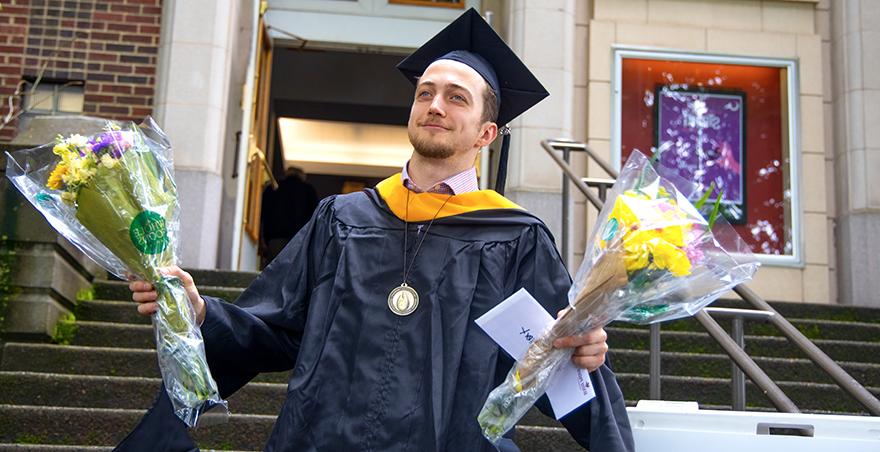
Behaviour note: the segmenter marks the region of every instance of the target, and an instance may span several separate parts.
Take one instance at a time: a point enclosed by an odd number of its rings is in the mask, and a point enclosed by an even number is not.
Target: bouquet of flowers
[[[159,311],[152,317],[161,374],[176,414],[189,426],[195,426],[201,413],[218,404],[226,407],[226,402],[221,399],[207,364],[201,334],[195,323],[195,314],[179,279],[162,276],[158,268],[177,264],[179,209],[169,140],[150,117],[141,126],[108,122],[105,131],[89,137],[75,134],[65,138],[59,135],[55,143],[8,154],[7,174],[13,183],[58,232],[108,271],[121,278],[136,278],[149,281],[157,288]]]
[[[645,324],[680,318],[694,314],[733,287],[752,277],[758,266],[748,247],[718,213],[721,196],[717,197],[708,221],[700,212],[714,188],[703,195],[695,205],[690,202],[694,184],[680,178],[668,169],[655,165],[637,150],[629,158],[609,195],[587,247],[585,256],[569,292],[569,306],[544,334],[532,343],[525,356],[514,365],[503,383],[492,391],[477,418],[486,438],[496,444],[545,391],[553,374],[571,355],[571,349],[555,349],[552,344],[556,338],[580,334],[616,320]]]

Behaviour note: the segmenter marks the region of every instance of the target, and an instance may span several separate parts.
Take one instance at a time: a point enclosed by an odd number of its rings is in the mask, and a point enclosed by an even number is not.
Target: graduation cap
[[[453,60],[467,65],[479,73],[495,92],[498,104],[498,116],[496,122],[502,130],[502,143],[498,174],[496,180],[496,191],[503,194],[505,186],[510,135],[506,127],[509,122],[549,95],[547,91],[516,55],[475,9],[471,8],[396,66],[413,85],[431,63],[441,59]]]

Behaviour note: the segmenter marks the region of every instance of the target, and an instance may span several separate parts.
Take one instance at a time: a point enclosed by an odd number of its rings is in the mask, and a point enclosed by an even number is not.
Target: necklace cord
[[[429,223],[416,248],[412,260],[408,266],[406,264],[408,226],[408,213],[410,190],[407,188],[407,196],[405,213],[404,246],[404,257],[403,261],[404,265],[403,280],[403,284],[407,285],[407,277],[413,266],[422,245],[433,223],[439,214],[454,194],[450,194],[443,203],[434,215]]]

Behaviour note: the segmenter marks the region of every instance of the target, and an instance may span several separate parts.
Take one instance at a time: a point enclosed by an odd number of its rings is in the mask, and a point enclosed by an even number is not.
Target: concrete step
[[[110,452],[114,448],[107,446],[94,446],[72,445],[59,445],[37,444],[10,444],[0,444],[0,452]]]
[[[160,377],[155,350],[132,348],[76,346],[64,346],[53,344],[27,343],[6,343],[3,349],[0,371],[24,371],[63,374],[144,377],[155,378]],[[264,373],[255,378],[255,382],[287,384],[289,372]]]
[[[17,405],[0,405],[0,443],[24,443],[54,445],[114,446],[120,442],[134,427],[146,410],[122,409],[57,407]],[[228,423],[202,426],[191,432],[201,449],[242,450],[262,450],[274,423],[276,416],[232,414]]]
[[[862,414],[867,414],[863,407],[835,385],[785,381],[776,381],[777,385],[802,411],[822,413],[832,412]],[[664,376],[661,380],[661,399],[668,400],[696,401],[701,405],[730,405],[732,400],[730,379],[716,378]],[[617,373],[617,377],[622,389],[628,400],[649,399],[648,374]],[[747,380],[747,406],[752,407],[772,408],[773,406],[757,387]],[[880,396],[880,387],[867,387],[876,396]]]
[[[208,269],[184,269],[192,276],[195,283],[200,286],[222,286],[229,287],[246,288],[260,274],[257,272],[235,271]]]
[[[155,349],[155,343],[151,324],[134,324],[110,322],[86,321],[76,321],[76,330],[71,341],[71,345],[130,348]]]
[[[771,307],[788,319],[797,318],[802,318],[860,322],[880,323],[880,309],[874,308],[836,305],[781,302],[770,302]],[[751,309],[751,305],[740,299],[733,300],[723,299],[715,302],[711,306],[744,308]]]
[[[880,365],[880,342],[847,341],[837,340],[814,340],[815,344],[835,361],[876,363]],[[666,330],[661,335],[661,347],[663,351],[695,353],[724,354],[722,348],[706,333]],[[804,358],[803,352],[790,344],[786,338],[772,336],[745,336],[746,351],[752,356],[787,358]],[[615,324],[605,328],[609,335],[608,343],[611,350],[649,350],[649,331],[645,329],[621,328]]]
[[[560,452],[584,452],[584,448],[575,442],[565,428],[559,427],[527,426],[517,426],[516,431],[515,440],[522,452],[543,452],[547,451]]]
[[[77,330],[71,343],[73,345],[154,349],[154,342],[151,325],[107,322],[77,321]],[[836,361],[880,363],[880,342],[832,340],[821,339],[813,341],[821,349]],[[707,333],[701,333],[685,331],[663,331],[661,339],[663,351],[697,353],[724,354],[722,350]],[[804,358],[802,352],[789,344],[786,338],[773,336],[746,336],[746,349],[753,356],[788,358]],[[622,328],[617,326],[605,327],[609,335],[608,342],[612,350],[647,350],[649,343],[649,333],[647,329]]]
[[[111,446],[94,446],[72,445],[59,445],[37,444],[0,444],[0,452],[111,452],[114,448]],[[224,450],[224,452],[258,452],[256,451],[244,451]]]
[[[75,310],[76,319],[83,321],[95,321],[136,324],[151,324],[151,318],[137,313],[137,303],[129,299],[125,301],[100,300],[84,301],[80,301]]]
[[[94,280],[93,285],[94,299],[120,301],[127,300],[131,300],[131,293],[128,287],[129,282],[116,280]],[[238,287],[200,285],[200,283],[198,287],[200,294],[210,296],[221,298],[227,301],[234,301],[241,293],[245,289]]]
[[[100,450],[118,444],[133,428],[146,410],[4,405],[0,403],[0,443],[11,444],[9,450],[30,451],[42,450],[55,451]],[[233,414],[227,424],[201,426],[190,433],[202,449],[239,450],[262,450],[274,423],[276,416]],[[563,452],[583,451],[563,428],[538,426],[516,426],[517,442],[523,452],[556,451]],[[35,448],[35,444],[51,446],[45,449]],[[76,443],[83,446],[69,446]]]
[[[0,372],[0,403],[16,405],[52,406],[95,408],[146,409],[153,404],[162,380],[157,378],[96,376],[37,373],[35,372],[5,372]],[[230,412],[234,413],[276,415],[280,410],[286,394],[286,384],[268,383],[250,383],[228,398]]]
[[[671,352],[661,352],[661,370],[663,375],[704,377],[729,379],[731,375],[731,361],[727,355]],[[774,380],[833,384],[833,380],[817,366],[807,359],[760,357],[753,357],[756,363]],[[649,373],[649,354],[647,350],[612,350],[611,360],[615,372],[632,373]],[[838,364],[862,385],[880,387],[880,364],[852,362],[838,362]]]
[[[880,343],[880,323],[858,322],[818,319],[800,319],[794,318],[788,320],[807,337],[812,340],[847,340]],[[76,307],[76,316],[78,320],[141,324],[150,324],[150,318],[137,314],[135,302],[129,301],[95,300],[93,301],[83,301]],[[782,337],[781,332],[771,324],[766,322],[751,321],[745,323],[745,334],[752,336],[773,336]],[[703,327],[693,319],[678,320],[662,324],[662,331],[704,332]],[[647,326],[635,325],[623,323],[614,323],[612,327],[645,330]],[[718,322],[729,332],[731,331],[730,320],[722,319]]]
[[[193,269],[187,268],[183,270],[187,272],[193,277],[194,282],[201,286],[222,286],[229,287],[246,288],[259,274],[258,272],[242,271],[235,271],[211,269]],[[124,281],[111,275],[107,279],[111,281]]]
[[[0,371],[0,403],[15,405],[54,406],[96,408],[145,409],[152,405],[160,386],[161,381],[157,378],[133,377],[120,377],[56,374],[14,371]],[[286,394],[286,384],[251,382],[228,399],[230,411],[234,413],[275,415],[279,412]],[[540,413],[537,409],[533,409],[521,420],[520,425],[552,427],[562,427],[557,421]]]
[[[880,342],[880,323],[864,322],[855,322],[823,319],[787,318],[791,323],[808,338],[812,340],[824,339],[835,340],[849,340],[871,342]],[[746,335],[761,336],[775,336],[784,337],[778,328],[768,322],[748,320],[744,325],[744,331]],[[677,331],[706,332],[700,323],[691,318],[662,323],[660,331]],[[637,325],[618,322],[613,324],[614,327],[646,330],[650,327],[644,325]],[[732,328],[730,319],[716,319],[723,328],[730,333]]]

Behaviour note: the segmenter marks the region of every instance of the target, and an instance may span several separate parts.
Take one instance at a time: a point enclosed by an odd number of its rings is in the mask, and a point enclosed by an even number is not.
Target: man
[[[494,191],[478,191],[473,163],[478,150],[495,140],[499,128],[547,95],[540,84],[474,10],[470,10],[398,66],[406,74],[418,77],[407,131],[415,151],[402,172],[365,191],[322,200],[312,219],[233,305],[199,294],[190,276],[175,267],[168,273],[182,278],[204,334],[207,359],[224,398],[260,373],[292,369],[287,398],[265,449],[290,451],[339,450],[488,451],[497,449],[482,437],[476,418],[489,392],[503,380],[513,363],[473,321],[523,286],[552,313],[567,306],[566,295],[571,282],[545,224]],[[554,345],[573,348],[572,362],[591,371],[597,397],[561,420],[577,442],[595,452],[633,451],[633,443],[620,389],[605,362],[605,332],[601,329],[560,340]],[[156,440],[147,432],[163,430],[164,450],[189,447],[182,424],[171,417],[169,402],[161,399],[119,449],[138,450],[141,441]],[[148,315],[156,311],[156,294],[146,282],[130,284],[140,313]],[[499,450],[517,451],[512,432],[499,445]],[[537,404],[546,414],[553,415],[545,398]]]
[[[263,192],[261,214],[260,252],[263,259],[262,268],[274,259],[286,245],[309,220],[318,204],[318,198],[314,187],[305,180],[305,175],[299,168],[290,167],[285,170],[285,178],[279,181],[277,189],[267,185]]]

